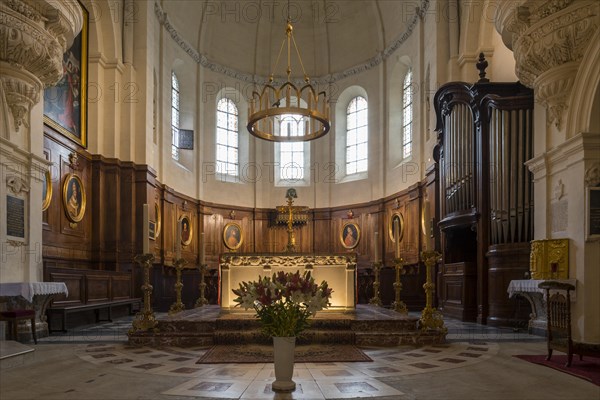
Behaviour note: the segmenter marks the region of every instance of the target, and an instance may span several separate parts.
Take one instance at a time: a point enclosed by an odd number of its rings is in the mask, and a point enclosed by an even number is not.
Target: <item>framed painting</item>
[[[351,222],[346,222],[342,227],[340,234],[340,241],[342,245],[345,249],[354,249],[358,244],[360,240],[360,228],[357,223]]]
[[[42,211],[43,211],[47,210],[51,202],[52,196],[52,183],[50,170],[47,170],[44,175],[44,179],[42,183],[42,199],[43,197]]]
[[[57,84],[44,90],[44,122],[49,126],[82,146],[87,148],[87,79],[88,57],[88,35],[89,13],[80,2],[84,18],[82,30],[74,40],[72,45],[63,56],[63,76]]]
[[[180,217],[179,222],[181,225],[181,244],[185,246],[186,246],[190,245],[193,237],[193,227],[190,219],[187,215],[183,215],[185,216]]]
[[[242,244],[244,239],[243,232],[240,225],[234,222],[226,224],[223,229],[223,240],[226,247],[231,250],[236,250],[240,248]]]
[[[161,223],[162,219],[161,210],[158,202],[155,202],[155,220],[156,218],[155,225],[155,239],[156,239],[160,236],[161,230]]]
[[[396,212],[391,215],[388,228],[388,232],[390,240],[394,243],[396,242],[395,237],[394,226],[397,225],[399,231],[398,233],[399,237],[399,241],[401,241],[403,237],[404,231],[404,220],[403,216],[401,212]]]
[[[84,185],[81,179],[78,175],[70,173],[66,176],[63,184],[63,188],[62,192],[63,196],[63,205],[67,218],[74,223],[80,222],[84,217],[86,210],[86,195]]]

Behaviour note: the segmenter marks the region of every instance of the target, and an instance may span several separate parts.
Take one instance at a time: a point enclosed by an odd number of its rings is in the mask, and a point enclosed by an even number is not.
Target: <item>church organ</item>
[[[441,240],[443,259],[441,277],[440,304],[445,314],[465,320],[496,325],[513,325],[518,317],[515,305],[509,301],[506,290],[511,279],[521,279],[528,270],[529,241],[533,239],[533,188],[531,175],[524,163],[533,156],[533,92],[519,83],[494,83],[485,78],[486,61],[481,54],[478,66],[481,79],[474,84],[454,82],[443,85],[436,93],[434,103],[437,119],[438,145],[434,154],[439,167],[440,200],[439,205]]]

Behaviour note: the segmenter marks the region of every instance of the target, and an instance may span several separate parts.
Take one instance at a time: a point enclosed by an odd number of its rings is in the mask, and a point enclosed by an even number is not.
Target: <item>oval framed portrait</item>
[[[240,225],[234,222],[230,222],[225,225],[223,229],[223,240],[226,247],[231,250],[236,250],[240,248],[242,244],[244,239],[243,232]]]
[[[52,183],[50,170],[46,170],[44,180],[42,183],[42,195],[43,199],[42,210],[43,211],[47,210],[51,202],[52,196]]]
[[[193,227],[190,218],[186,215],[180,217],[179,222],[181,229],[181,244],[187,247],[191,243],[193,236]]]
[[[155,207],[155,238],[156,240],[159,236],[161,232],[161,223],[162,217],[160,207],[158,202],[155,202],[154,209]]]
[[[348,222],[343,225],[340,234],[340,241],[342,245],[345,249],[354,249],[358,244],[360,240],[360,228],[357,223],[352,222]]]
[[[62,196],[63,200],[63,204],[67,218],[72,222],[76,223],[81,221],[85,215],[86,207],[86,195],[84,185],[80,177],[75,174],[71,173],[66,176],[63,185]]]
[[[403,237],[404,231],[404,220],[403,216],[401,212],[396,212],[392,214],[390,218],[390,222],[388,228],[389,237],[392,242],[395,243],[394,227],[395,221],[398,221],[399,229],[399,240],[401,241]]]

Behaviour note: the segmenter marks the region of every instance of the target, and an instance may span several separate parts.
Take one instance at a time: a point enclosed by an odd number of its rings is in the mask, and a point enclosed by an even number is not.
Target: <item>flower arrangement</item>
[[[288,337],[297,336],[309,326],[308,317],[329,306],[332,291],[325,280],[318,286],[308,270],[301,275],[299,271],[292,273],[280,271],[271,277],[259,277],[258,281],[242,282],[239,289],[233,289],[234,294],[238,296],[234,301],[237,305],[247,309],[254,308],[258,319],[262,322],[263,331],[269,336],[278,337]]]

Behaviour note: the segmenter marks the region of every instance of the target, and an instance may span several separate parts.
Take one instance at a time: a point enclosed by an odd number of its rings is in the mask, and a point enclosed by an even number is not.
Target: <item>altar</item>
[[[547,328],[547,307],[544,290],[538,287],[541,282],[548,281],[543,279],[539,280],[533,279],[527,280],[512,280],[509,284],[507,291],[510,299],[516,295],[522,296],[530,303],[532,310],[528,326],[529,333],[545,335]],[[576,287],[576,279],[562,280],[555,279],[554,281],[568,283]],[[571,293],[571,302],[576,302],[576,290]]]
[[[68,296],[68,290],[66,284],[62,282],[16,282],[12,283],[0,283],[0,302],[5,310],[28,309],[33,309],[36,313],[36,329],[38,338],[49,336],[48,325],[46,319],[46,309],[50,302],[56,295],[61,294]],[[31,337],[30,329],[22,325],[19,329],[19,336],[28,339]]]
[[[332,255],[319,255],[290,253],[282,254],[242,254],[230,253],[221,255],[219,266],[220,293],[219,294],[220,304],[223,309],[230,310],[237,304],[233,301],[236,297],[231,290],[239,288],[240,282],[257,280],[259,276],[271,276],[279,271],[295,273],[298,269],[301,273],[309,271],[317,284],[324,280],[332,290],[331,305],[327,310],[355,310],[357,301],[356,284],[356,254]]]

